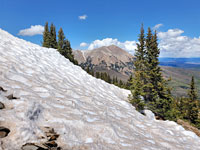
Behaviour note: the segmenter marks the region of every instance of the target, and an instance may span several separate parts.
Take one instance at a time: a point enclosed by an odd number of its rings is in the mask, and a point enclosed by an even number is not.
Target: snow
[[[192,132],[184,130],[181,126],[171,121],[161,121],[155,120],[154,116],[150,111],[146,111],[147,116],[144,116],[137,112],[133,106],[127,102],[127,98],[130,91],[125,90],[109,84],[99,79],[92,77],[79,67],[75,66],[62,56],[54,49],[47,49],[23,40],[19,39],[0,29],[0,86],[7,90],[7,93],[1,92],[0,101],[5,104],[6,109],[0,110],[0,124],[12,130],[7,137],[0,139],[0,150],[4,149],[9,150],[20,150],[21,146],[27,143],[40,143],[44,140],[45,134],[44,127],[51,127],[60,135],[57,141],[58,145],[64,149],[91,149],[114,150],[119,149],[134,150],[163,150],[167,149],[178,150],[196,150],[200,149],[200,138]],[[10,92],[20,99],[9,100],[4,96]]]

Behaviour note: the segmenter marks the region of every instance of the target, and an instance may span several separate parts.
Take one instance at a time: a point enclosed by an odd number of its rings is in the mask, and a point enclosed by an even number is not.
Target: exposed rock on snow
[[[10,133],[0,141],[0,150],[4,149],[9,150],[19,150],[24,145],[28,143],[33,143],[36,145],[40,145],[51,139],[46,136],[46,131],[45,127],[54,128],[55,133],[60,136],[55,137],[57,145],[65,150],[69,149],[110,150],[122,149],[131,150],[185,150],[196,150],[200,149],[200,138],[193,133],[185,130],[179,125],[171,121],[161,121],[155,120],[148,116],[144,116],[140,114],[126,101],[127,97],[130,92],[108,84],[101,80],[95,78],[89,75],[79,67],[75,66],[58,53],[55,49],[51,49],[43,48],[39,46],[14,37],[1,29],[0,32],[0,86],[19,99],[8,100],[5,93],[0,93],[0,102],[5,103],[6,109],[0,110],[0,125],[10,129]]]
[[[0,103],[0,109],[4,109],[5,107],[5,106],[1,101]]]
[[[4,138],[5,137],[9,134],[10,130],[9,129],[4,127],[0,127],[0,138]]]

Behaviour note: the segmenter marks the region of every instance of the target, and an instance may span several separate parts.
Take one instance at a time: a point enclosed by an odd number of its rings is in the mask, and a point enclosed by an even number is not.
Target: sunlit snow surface
[[[5,104],[6,109],[0,110],[0,126],[5,126],[11,130],[10,134],[5,138],[0,139],[0,149],[13,150],[19,150],[24,143],[39,143],[43,141],[44,132],[43,127],[52,127],[60,135],[57,141],[58,145],[64,149],[68,149],[109,150],[118,150],[120,149],[129,150],[196,150],[200,149],[200,138],[193,133],[185,130],[180,126],[173,122],[167,121],[158,121],[154,120],[151,114],[147,117],[140,114],[126,101],[129,91],[124,90],[104,82],[89,75],[79,67],[75,66],[63,57],[54,49],[43,48],[39,46],[17,38],[0,29],[0,86],[12,93],[20,99],[12,100],[8,100],[2,93],[0,97],[0,101]]]

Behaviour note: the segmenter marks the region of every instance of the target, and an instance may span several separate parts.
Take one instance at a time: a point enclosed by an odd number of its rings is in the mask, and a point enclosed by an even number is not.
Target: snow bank
[[[53,128],[60,135],[57,141],[58,145],[64,149],[105,149],[114,150],[118,149],[137,150],[159,150],[157,149],[168,150],[196,150],[200,149],[200,138],[191,132],[185,131],[182,127],[171,121],[158,121],[153,119],[153,115],[149,113],[147,117],[140,114],[126,101],[127,97],[130,92],[108,84],[101,80],[97,79],[89,75],[79,67],[75,66],[58,53],[55,49],[50,49],[44,48],[17,38],[0,29],[0,86],[4,88],[7,92],[0,92],[0,102],[4,103],[6,108],[0,111],[0,126],[5,126],[11,131],[7,137],[0,139],[0,149],[13,150],[20,150],[21,146],[27,143],[42,143],[45,139],[44,127],[48,127]],[[8,100],[5,95],[11,93],[19,99]]]

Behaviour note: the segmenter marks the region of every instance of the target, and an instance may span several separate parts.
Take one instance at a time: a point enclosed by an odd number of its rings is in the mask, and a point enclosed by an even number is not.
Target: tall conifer
[[[57,44],[56,33],[56,29],[54,25],[52,24],[51,23],[50,30],[50,47],[53,48],[57,49]]]
[[[137,110],[142,111],[142,110],[144,107],[144,103],[142,97],[143,96],[145,96],[144,90],[144,86],[146,83],[146,68],[145,51],[145,38],[143,24],[140,31],[139,40],[138,38],[139,43],[137,43],[137,49],[135,51],[135,55],[136,59],[134,63],[135,67],[134,77],[132,82],[133,84],[132,88],[131,89],[131,94],[132,94],[129,98],[131,104],[135,106]]]
[[[198,99],[197,94],[196,88],[195,85],[194,78],[192,75],[192,78],[190,86],[190,90],[188,92],[188,96],[189,96],[186,108],[186,118],[190,120],[192,123],[196,123],[196,122],[198,118],[198,113],[199,107],[197,97]]]
[[[43,41],[42,46],[45,47],[49,48],[50,46],[50,35],[49,30],[48,23],[47,21],[44,28],[43,37]]]
[[[58,33],[58,50],[62,55],[63,45],[64,47],[64,42],[65,38],[64,33],[61,27]]]

